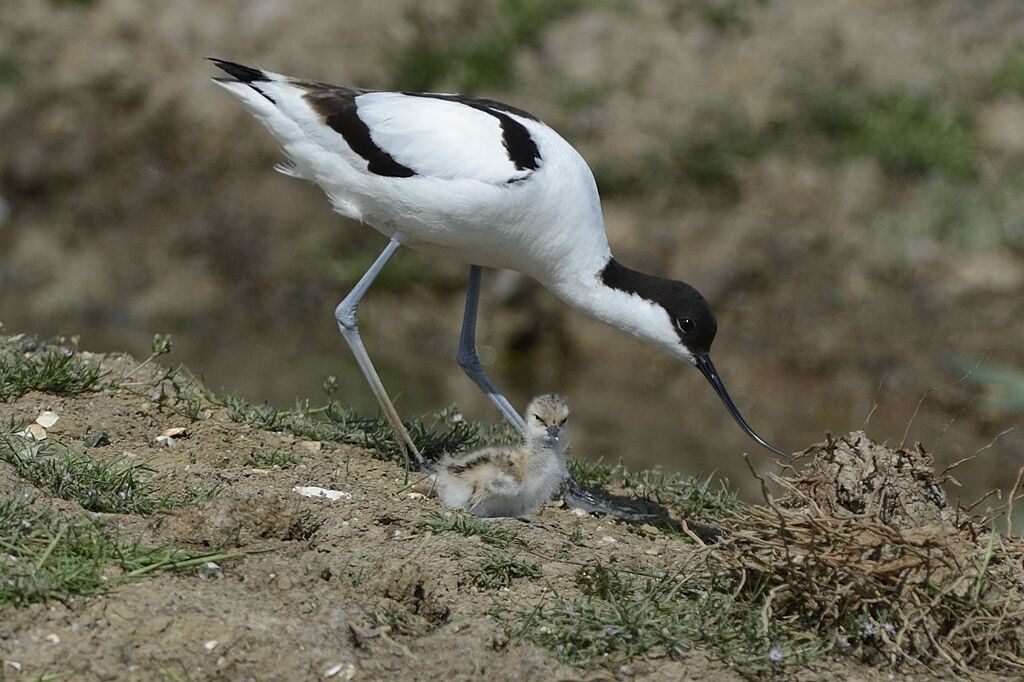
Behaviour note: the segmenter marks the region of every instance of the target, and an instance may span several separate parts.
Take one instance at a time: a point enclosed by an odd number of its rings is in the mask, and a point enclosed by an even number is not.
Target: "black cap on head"
[[[602,282],[611,288],[637,295],[662,307],[668,314],[680,340],[694,356],[709,352],[717,331],[717,322],[709,304],[695,288],[684,282],[662,278],[635,271],[624,266],[612,257],[600,274]]]

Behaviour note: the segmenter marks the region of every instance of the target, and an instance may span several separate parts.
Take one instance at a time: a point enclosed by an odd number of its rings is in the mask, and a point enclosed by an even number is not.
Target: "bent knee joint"
[[[357,322],[356,307],[348,305],[344,300],[335,310],[335,317],[339,325],[344,329],[350,331],[357,331]]]
[[[482,366],[479,357],[474,349],[467,351],[459,350],[457,357],[458,364],[468,373],[478,373],[482,372]]]

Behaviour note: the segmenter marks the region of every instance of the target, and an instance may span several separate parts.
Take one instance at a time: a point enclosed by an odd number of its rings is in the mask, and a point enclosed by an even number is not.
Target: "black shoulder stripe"
[[[326,86],[321,86],[313,88],[313,84],[303,83],[309,90],[304,96],[307,101],[324,119],[326,124],[341,135],[352,150],[368,162],[368,170],[374,174],[390,177],[411,177],[416,175],[415,171],[399,163],[388,153],[379,147],[373,140],[368,127],[358,115],[355,99],[362,92],[358,90]]]
[[[541,157],[538,147],[525,126],[511,118],[510,114],[537,121],[535,117],[524,111],[493,100],[448,94],[403,92],[405,95],[431,98],[460,103],[478,110],[497,118],[502,129],[503,143],[510,160],[518,170],[538,170]]]
[[[504,113],[492,111],[490,112],[500,120],[503,136],[503,144],[507,151],[510,159],[518,170],[536,170],[539,166],[540,154],[536,144],[525,127]]]

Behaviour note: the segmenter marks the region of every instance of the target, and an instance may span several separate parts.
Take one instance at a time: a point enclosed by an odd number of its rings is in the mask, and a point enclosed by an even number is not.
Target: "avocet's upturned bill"
[[[460,366],[521,433],[525,429],[522,418],[484,373],[475,349],[475,331],[482,267],[512,269],[533,278],[568,305],[657,346],[701,370],[741,428],[758,443],[781,457],[790,456],[762,439],[746,422],[727,392],[708,354],[718,329],[714,314],[702,295],[691,285],[632,270],[613,258],[606,237],[598,192],[591,170],[577,151],[552,129],[523,110],[495,101],[452,94],[374,91],[299,79],[216,59],[211,60],[232,77],[214,79],[271,132],[291,162],[277,167],[285,174],[315,182],[326,192],[336,212],[374,227],[392,240],[335,312],[339,327],[410,459],[420,466],[424,463],[382,385],[359,336],[356,314],[358,303],[399,245],[470,265],[468,293],[458,355]]]

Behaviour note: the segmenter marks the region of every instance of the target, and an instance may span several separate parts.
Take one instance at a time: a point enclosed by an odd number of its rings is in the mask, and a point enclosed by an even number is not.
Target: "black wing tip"
[[[218,67],[239,81],[245,83],[251,83],[255,81],[268,81],[266,74],[260,70],[217,58],[211,57],[206,58]]]

